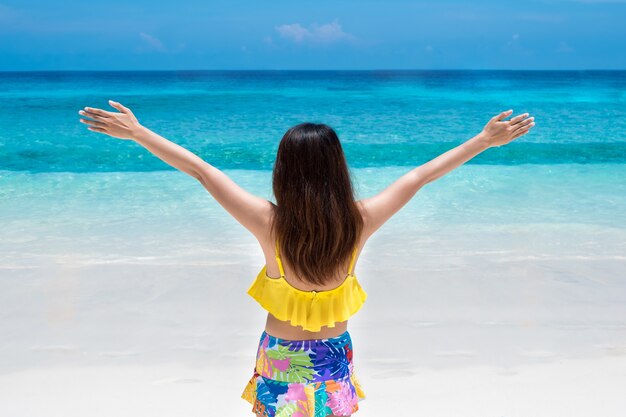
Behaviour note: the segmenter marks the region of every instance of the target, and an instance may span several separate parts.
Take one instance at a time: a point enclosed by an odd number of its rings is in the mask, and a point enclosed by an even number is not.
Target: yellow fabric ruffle
[[[350,378],[350,379],[352,383],[355,388],[355,391],[359,401],[366,399],[366,395],[355,373],[353,371],[350,377]]]
[[[349,275],[339,287],[328,291],[302,291],[292,286],[283,278],[267,278],[265,265],[249,288],[247,293],[260,304],[263,308],[282,321],[290,321],[293,326],[302,326],[305,331],[320,331],[322,326],[335,327],[335,323],[346,321],[361,308],[367,297],[367,293],[361,287],[355,275]]]

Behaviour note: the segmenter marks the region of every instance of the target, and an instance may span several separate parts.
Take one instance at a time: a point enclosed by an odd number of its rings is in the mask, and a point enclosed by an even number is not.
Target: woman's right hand
[[[512,115],[512,110],[508,110],[497,115],[491,118],[489,122],[485,126],[480,134],[489,146],[487,147],[496,147],[504,145],[525,134],[535,125],[534,121],[534,117],[529,117],[528,113],[521,114],[508,120],[502,120]]]
[[[78,112],[80,115],[94,119],[80,119],[80,122],[88,125],[89,130],[106,134],[112,137],[122,139],[129,140],[133,139],[142,127],[132,111],[118,102],[109,100],[110,105],[120,112],[111,112],[96,108],[86,107]]]

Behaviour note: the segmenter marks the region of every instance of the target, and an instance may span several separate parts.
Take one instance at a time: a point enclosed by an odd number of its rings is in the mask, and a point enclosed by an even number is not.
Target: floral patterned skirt
[[[334,338],[306,340],[293,340],[281,339],[270,335],[263,331],[257,351],[255,368],[252,376],[240,397],[252,404],[252,412],[265,417],[325,417],[329,415],[348,416],[358,410],[358,402],[366,398],[354,372],[353,357],[353,345],[348,331]]]

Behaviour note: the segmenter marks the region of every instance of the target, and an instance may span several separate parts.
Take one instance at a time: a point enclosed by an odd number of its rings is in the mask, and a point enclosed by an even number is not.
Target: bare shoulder
[[[364,226],[361,240],[358,246],[362,247],[369,238],[374,231],[372,225],[371,217],[368,211],[367,199],[362,199],[355,202],[361,214],[362,218],[364,222]]]
[[[260,227],[258,231],[254,233],[254,234],[265,253],[267,248],[271,245],[272,249],[274,246],[274,239],[271,232],[271,220],[274,213],[275,205],[272,201],[266,200],[266,204],[264,205],[262,210],[261,217],[262,227]]]

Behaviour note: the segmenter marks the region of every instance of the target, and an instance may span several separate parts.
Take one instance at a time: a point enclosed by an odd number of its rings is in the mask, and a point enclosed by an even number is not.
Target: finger
[[[531,117],[513,126],[514,127],[514,131],[518,129],[524,128],[530,125],[534,125],[534,117]]]
[[[493,120],[499,121],[511,115],[513,111],[514,110],[509,110],[504,112],[503,112],[495,116],[494,116]]]
[[[109,120],[108,118],[104,118],[89,112],[80,111],[79,114],[83,116],[84,117],[88,117],[94,120],[99,121],[105,121]]]
[[[514,130],[513,133],[515,135],[522,131],[528,132],[535,124],[534,122],[531,122]]]
[[[107,131],[103,128],[97,127],[90,127],[92,126],[88,127],[88,130],[100,132],[105,132]]]
[[[106,127],[106,124],[102,122],[99,121],[95,121],[87,119],[79,119],[81,123],[83,123],[94,126],[101,127]]]
[[[104,117],[95,113],[90,112],[82,110],[78,112],[81,115],[85,117],[89,117],[95,120],[104,120],[108,119],[108,117]]]
[[[129,112],[130,114],[130,110],[118,102],[117,102],[110,100],[109,99],[109,104],[113,107],[120,111],[120,112],[128,114]]]
[[[85,111],[99,116],[104,118],[109,117],[110,117],[114,114],[100,109],[88,107],[85,107],[84,110]]]
[[[526,134],[531,130],[529,129],[524,129],[512,137],[512,141],[513,140]]]
[[[509,121],[511,125],[514,125],[526,119],[529,115],[529,113],[525,113],[520,115],[519,115],[510,119]]]

